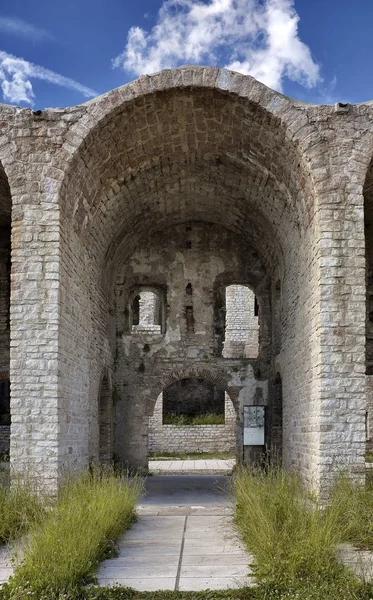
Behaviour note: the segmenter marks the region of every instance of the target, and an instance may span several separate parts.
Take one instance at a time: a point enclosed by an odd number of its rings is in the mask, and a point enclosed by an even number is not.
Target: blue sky
[[[373,82],[371,63],[373,52],[373,0],[360,0],[355,4],[348,0],[205,0],[73,0],[55,3],[50,0],[14,0],[10,2],[1,1],[0,9],[0,101],[36,109],[55,106],[69,106],[81,103],[132,80],[142,73],[150,73],[165,67],[191,63],[224,66],[253,75],[268,85],[294,98],[313,103],[333,103],[337,101],[361,102],[373,99]]]

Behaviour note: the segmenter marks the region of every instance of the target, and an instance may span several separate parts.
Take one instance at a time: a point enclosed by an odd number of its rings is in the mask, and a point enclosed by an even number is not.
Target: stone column
[[[345,187],[340,184],[338,192],[331,191],[327,197],[320,216],[320,322],[319,326],[320,346],[320,359],[318,367],[320,383],[320,480],[325,488],[339,470],[345,469],[361,479],[364,475],[366,390],[365,373],[365,275],[363,198],[354,185],[350,184]]]

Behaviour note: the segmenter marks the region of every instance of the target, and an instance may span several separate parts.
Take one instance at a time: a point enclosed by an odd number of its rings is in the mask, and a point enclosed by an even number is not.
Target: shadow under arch
[[[111,385],[108,373],[104,373],[102,377],[99,390],[98,407],[98,418],[99,440],[99,453],[98,457],[101,464],[110,464],[113,458],[113,450],[114,446],[113,433],[113,401]]]

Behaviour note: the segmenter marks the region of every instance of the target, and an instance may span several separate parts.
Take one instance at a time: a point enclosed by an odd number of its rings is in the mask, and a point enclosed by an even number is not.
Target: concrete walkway
[[[11,553],[7,546],[0,546],[0,588],[3,583],[7,582],[9,578],[12,574],[13,570],[11,562]]]
[[[205,589],[222,589],[237,588],[250,584],[250,570],[248,566],[252,558],[244,549],[232,525],[232,506],[227,489],[227,478],[221,476],[201,475],[150,476],[146,483],[147,492],[144,500],[138,508],[139,517],[137,523],[124,535],[119,544],[120,555],[116,558],[103,561],[97,574],[100,585],[119,585],[131,587],[140,591],[171,590],[197,591]]]
[[[207,472],[211,473],[230,474],[233,468],[236,463],[236,459],[199,459],[197,460],[150,460],[148,464],[150,472],[158,474],[169,473],[200,473]]]

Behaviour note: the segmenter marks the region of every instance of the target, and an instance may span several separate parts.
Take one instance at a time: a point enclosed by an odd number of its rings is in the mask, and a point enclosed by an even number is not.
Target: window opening
[[[139,333],[143,332],[156,333],[161,333],[161,304],[159,296],[155,293],[150,291],[143,291],[135,297],[132,306],[132,333]]]

